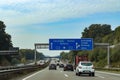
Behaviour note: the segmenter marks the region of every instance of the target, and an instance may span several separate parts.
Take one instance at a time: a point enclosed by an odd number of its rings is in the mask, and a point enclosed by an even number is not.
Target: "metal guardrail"
[[[12,66],[1,68],[0,69],[0,80],[9,80],[11,77],[12,76],[16,77],[15,76],[15,75],[24,74],[24,72],[30,73],[28,72],[34,71],[40,69],[42,69],[48,66],[49,62],[48,62],[43,65],[32,65],[18,66]],[[7,78],[8,79],[6,79],[6,78]]]
[[[0,71],[3,70],[15,69],[28,67],[30,66],[34,66],[32,65],[26,65],[22,66],[12,66],[0,67]]]
[[[14,67],[10,69],[11,68],[8,69],[0,70],[0,75],[6,75],[7,74],[16,72],[29,69],[37,68],[39,66],[25,66],[23,67]]]

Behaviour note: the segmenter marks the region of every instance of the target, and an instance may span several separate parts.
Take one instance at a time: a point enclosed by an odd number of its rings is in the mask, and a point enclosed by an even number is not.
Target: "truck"
[[[76,69],[76,67],[80,61],[88,61],[88,56],[85,55],[81,56],[76,55],[74,61],[74,69]]]

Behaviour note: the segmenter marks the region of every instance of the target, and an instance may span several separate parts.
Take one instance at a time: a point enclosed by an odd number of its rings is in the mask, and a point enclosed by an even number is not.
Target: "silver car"
[[[89,74],[89,76],[95,76],[95,70],[93,65],[92,62],[88,61],[80,61],[77,67],[76,68],[76,75],[80,76],[82,74]]]

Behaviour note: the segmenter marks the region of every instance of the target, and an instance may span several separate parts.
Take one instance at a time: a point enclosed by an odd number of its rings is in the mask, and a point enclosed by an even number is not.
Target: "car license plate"
[[[89,72],[87,69],[85,72]]]

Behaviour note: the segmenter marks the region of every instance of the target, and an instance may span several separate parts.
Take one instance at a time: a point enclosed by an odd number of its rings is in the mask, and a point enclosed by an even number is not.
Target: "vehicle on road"
[[[92,62],[88,61],[80,61],[77,67],[76,68],[76,75],[80,76],[82,74],[89,74],[89,76],[95,76],[95,70],[93,65]]]
[[[63,67],[65,68],[62,70],[67,71],[69,71],[67,70],[73,71],[74,69],[72,64],[67,64]]]
[[[75,70],[80,61],[88,61],[88,56],[84,55],[80,56],[76,55],[74,61],[74,68]]]
[[[64,68],[64,64],[59,64],[59,68]]]
[[[56,62],[57,66],[59,66],[60,62],[58,59]]]
[[[49,66],[49,70],[53,69],[56,70],[57,68],[56,64],[50,64]]]
[[[40,60],[38,63],[38,65],[44,65],[45,63],[45,61],[44,60]]]

